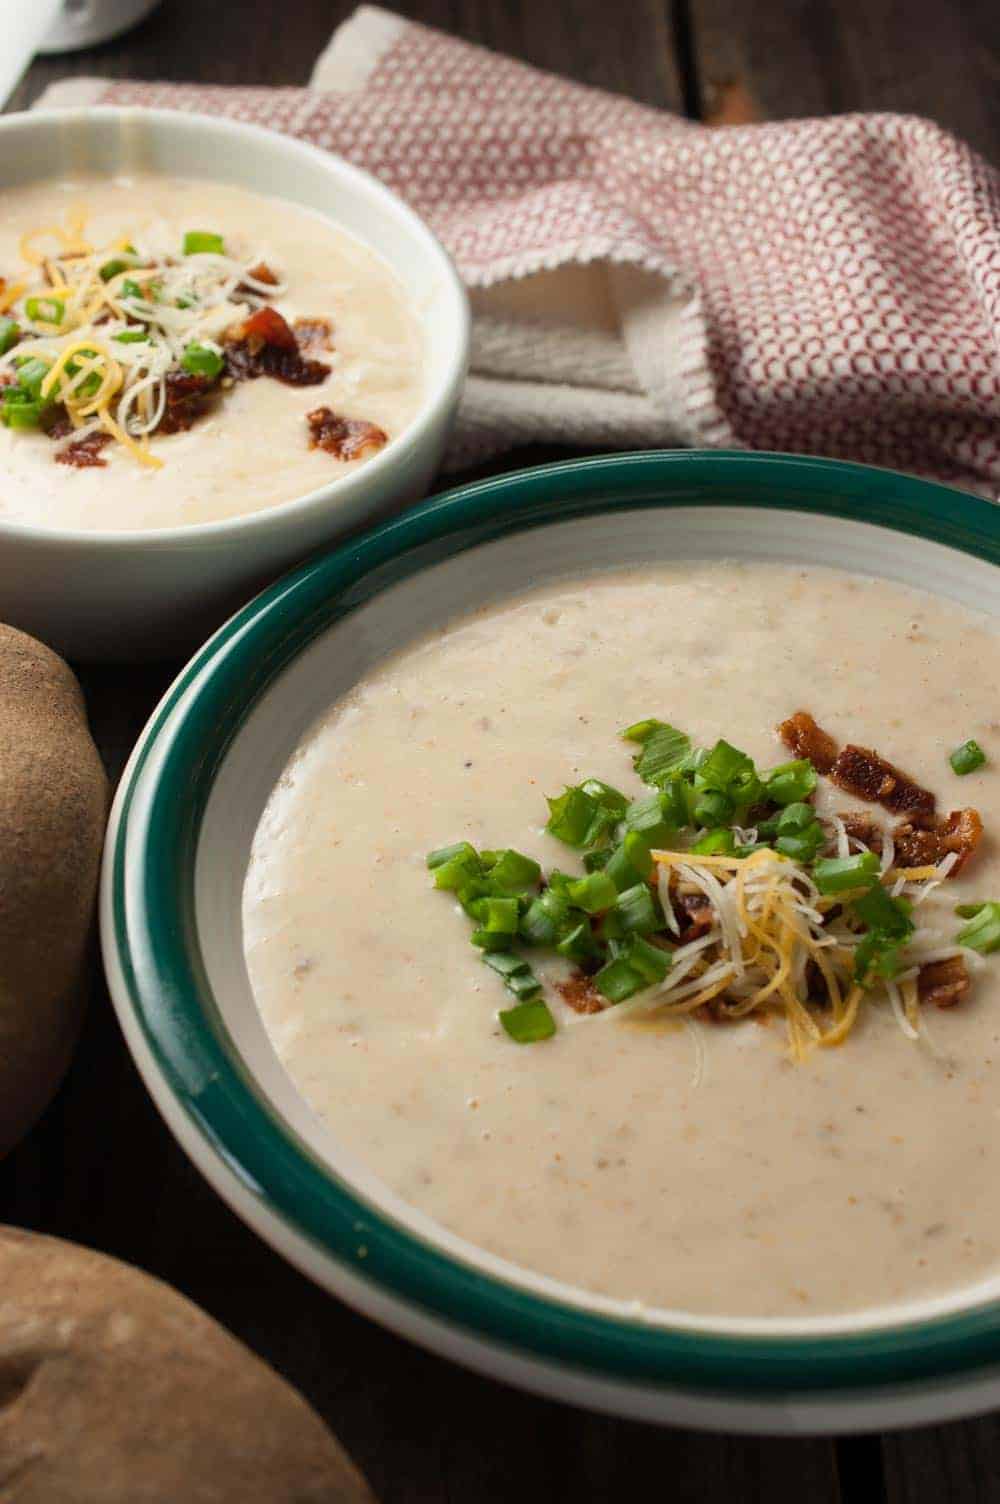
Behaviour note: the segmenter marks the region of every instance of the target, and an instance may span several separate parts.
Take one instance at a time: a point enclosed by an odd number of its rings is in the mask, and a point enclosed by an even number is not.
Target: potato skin
[[[331,1434],[296,1391],[202,1311],[164,1284],[123,1263],[67,1242],[0,1226],[0,1504],[376,1504],[372,1492]]]
[[[62,659],[31,637],[0,624],[0,1156],[26,1133],[53,1095],[68,1064],[79,1026],[80,1005],[108,801],[107,778],[88,729],[82,693],[72,672]]]

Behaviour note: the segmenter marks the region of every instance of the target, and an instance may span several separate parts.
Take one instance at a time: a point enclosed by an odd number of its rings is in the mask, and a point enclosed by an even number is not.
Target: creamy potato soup
[[[211,181],[139,175],[48,183],[0,192],[0,516],[46,528],[137,530],[209,522],[255,512],[306,494],[365,462],[407,427],[421,405],[423,351],[418,321],[396,276],[375,252],[332,223],[291,203]]]
[[[825,1317],[934,1296],[972,1285],[1000,1266],[1000,990],[988,944],[958,947],[956,906],[1000,897],[1000,722],[993,673],[997,634],[989,619],[916,590],[812,567],[694,562],[556,583],[512,601],[479,609],[383,663],[315,727],[292,757],[257,828],[244,894],[244,935],[250,978],[268,1035],[298,1090],[349,1149],[398,1194],[437,1223],[495,1255],[593,1294],[698,1314]],[[746,976],[692,1012],[656,1010],[659,981],[614,1003],[580,983],[598,1011],[577,1012],[572,963],[544,945],[520,949],[530,967],[520,1000],[469,939],[495,922],[502,929],[505,904],[469,914],[456,893],[436,886],[427,853],[465,841],[491,861],[499,849],[581,879],[581,853],[547,831],[547,798],[598,779],[636,802],[652,793],[631,764],[644,745],[621,730],[658,717],[707,750],[724,738],[778,795],[769,769],[796,763],[777,812],[731,834],[740,805],[733,779],[700,809],[699,826],[721,811],[729,832],[713,837],[716,853],[736,839],[743,855],[702,871],[736,882],[734,860],[774,872],[781,818],[810,874],[748,909],[762,935],[788,900],[814,950],[739,1017]],[[877,800],[847,793],[851,778],[819,775],[815,790],[775,728],[806,710],[838,747],[875,749],[908,778],[880,777]],[[674,988],[680,1010],[727,941],[711,942],[697,965],[690,937],[725,919],[665,867],[646,882],[675,906],[676,930],[652,936],[678,972],[683,943],[691,970]],[[543,1004],[555,1030],[518,1042],[500,1014]],[[977,809],[986,832],[974,851],[946,820],[949,811]],[[773,1006],[797,966],[805,1022]],[[987,761],[960,776],[948,755],[971,738]],[[846,834],[875,819],[896,835],[893,849]],[[864,940],[870,961],[859,1003],[851,979]],[[911,786],[936,795],[938,817],[923,813]],[[646,954],[609,941],[598,960]],[[830,1002],[821,966],[833,967],[838,1002]],[[779,970],[757,945],[763,976]],[[583,905],[599,889],[567,889]]]

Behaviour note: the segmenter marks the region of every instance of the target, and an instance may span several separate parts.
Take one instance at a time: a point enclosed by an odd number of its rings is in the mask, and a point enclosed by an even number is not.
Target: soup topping
[[[964,866],[978,847],[983,822],[971,807],[939,817],[934,795],[871,749],[848,745],[840,749],[807,712],[798,712],[778,728],[795,759],[765,772],[725,739],[699,750],[682,731],[651,718],[620,733],[637,747],[633,767],[654,792],[634,801],[598,778],[585,780],[549,800],[548,832],[583,856],[583,875],[549,870],[513,849],[477,851],[468,841],[436,850],[426,858],[437,888],[453,893],[474,925],[470,939],[515,999],[498,1017],[509,1036],[518,1043],[537,1042],[556,1033],[556,1022],[524,950],[552,948],[575,968],[557,988],[568,1006],[585,1015],[673,1014],[725,1021],[783,1016],[793,1057],[844,1042],[867,998],[886,997],[905,1035],[919,1037],[921,1003],[949,1008],[966,996],[983,953],[1000,949],[1000,903],[958,906],[965,925],[952,937],[921,925],[915,911],[933,889]],[[852,812],[821,818],[812,803],[820,772],[851,795],[905,816],[894,828]],[[987,761],[979,748],[968,772]]]
[[[322,384],[332,367],[315,355],[333,349],[332,322],[320,316],[289,323],[270,301],[289,291],[286,282],[258,255],[238,257],[214,231],[189,230],[172,252],[125,237],[98,249],[84,235],[86,215],[76,210],[63,225],[46,226],[21,238],[21,254],[27,270],[16,283],[0,282],[0,422],[12,430],[41,430],[56,442],[55,460],[77,468],[105,465],[102,450],[116,442],[144,466],[160,467],[164,460],[151,449],[151,438],[185,431],[211,410],[234,383],[266,376],[293,387]],[[323,435],[317,437],[314,412],[306,416],[307,443],[348,460],[370,456],[389,440],[375,424],[339,417],[324,407]]]

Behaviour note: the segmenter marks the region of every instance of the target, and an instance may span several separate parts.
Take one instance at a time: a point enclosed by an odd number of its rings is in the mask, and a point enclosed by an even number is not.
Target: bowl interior
[[[464,1243],[392,1195],[342,1146],[298,1094],[277,1059],[255,1008],[243,957],[240,905],[250,846],[264,804],[297,743],[319,717],[381,658],[470,608],[550,580],[577,576],[606,568],[682,559],[726,558],[825,564],[923,587],[1000,615],[1000,570],[938,545],[850,520],[733,508],[683,509],[635,510],[582,518],[517,533],[417,571],[390,586],[322,632],[266,689],[238,730],[215,777],[203,816],[195,877],[196,924],[205,964],[223,1026],[242,1062],[276,1111],[334,1174],[403,1226],[492,1274],[568,1301],[585,1301],[576,1291],[511,1266]],[[793,1333],[845,1330],[934,1314],[995,1294],[994,1285],[960,1296],[851,1317],[772,1320],[693,1319],[680,1311],[646,1312],[646,1319],[694,1329]],[[586,1297],[586,1305],[627,1317],[626,1303]]]
[[[464,363],[466,316],[464,293],[442,247],[420,219],[375,179],[337,157],[276,132],[206,116],[162,110],[99,107],[93,109],[38,112],[0,118],[0,189],[88,174],[126,176],[142,172],[220,181],[293,203],[328,218],[376,250],[392,268],[406,290],[423,327],[427,360],[425,406],[433,405],[454,383]]]

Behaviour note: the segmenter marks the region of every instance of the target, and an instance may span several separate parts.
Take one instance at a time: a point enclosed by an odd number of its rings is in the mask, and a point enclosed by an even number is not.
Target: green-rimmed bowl
[[[580,460],[496,478],[435,498],[290,574],[234,616],[184,669],[153,716],[129,763],[113,810],[103,879],[102,940],[111,989],[128,1043],[168,1126],[217,1190],[258,1233],[320,1284],[375,1319],[457,1361],[545,1393],[636,1417],[721,1428],[779,1432],[884,1428],[982,1411],[1000,1402],[1000,1280],[956,1296],[844,1318],[767,1321],[637,1317],[623,1304],[584,1295],[477,1251],[398,1200],[340,1145],[300,1098],[276,1059],[252,1000],[241,940],[241,891],[253,834],[266,799],[295,746],[313,721],[379,659],[474,603],[594,568],[687,557],[756,558],[825,564],[918,585],[1000,616],[1000,513],[987,501],[891,472],[817,459],[756,454],[676,452]]]

